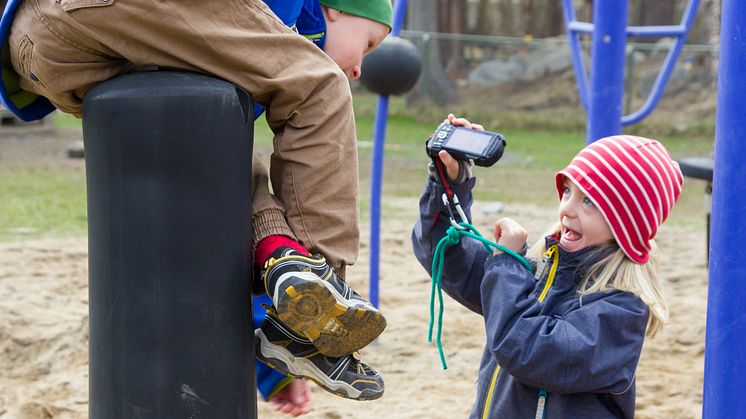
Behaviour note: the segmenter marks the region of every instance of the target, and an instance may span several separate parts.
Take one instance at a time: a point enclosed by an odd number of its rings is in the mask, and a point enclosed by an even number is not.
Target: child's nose
[[[563,200],[560,204],[559,211],[562,216],[575,217],[577,208],[572,199]]]

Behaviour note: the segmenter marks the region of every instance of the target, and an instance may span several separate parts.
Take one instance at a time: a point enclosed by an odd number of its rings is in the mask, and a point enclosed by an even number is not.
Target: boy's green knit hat
[[[392,6],[390,0],[320,0],[321,4],[330,8],[346,13],[358,16],[382,23],[392,29]]]

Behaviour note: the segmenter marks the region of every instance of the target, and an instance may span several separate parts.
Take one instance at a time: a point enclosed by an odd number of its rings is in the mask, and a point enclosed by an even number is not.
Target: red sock
[[[311,255],[300,243],[287,236],[281,235],[273,235],[264,238],[258,243],[256,247],[254,260],[253,262],[255,266],[262,266],[264,263],[274,251],[280,247],[289,247],[305,255]]]

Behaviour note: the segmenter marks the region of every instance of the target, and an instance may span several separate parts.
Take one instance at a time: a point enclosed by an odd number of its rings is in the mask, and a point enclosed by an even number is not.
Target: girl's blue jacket
[[[469,309],[483,316],[486,330],[486,343],[479,369],[477,393],[470,418],[633,418],[635,409],[635,373],[642,347],[648,319],[648,308],[639,297],[628,292],[616,291],[579,296],[578,288],[584,269],[604,255],[604,251],[596,247],[570,253],[559,248],[558,267],[548,294],[540,303],[538,296],[544,288],[547,274],[536,276],[508,254],[490,255],[480,242],[463,236],[460,243],[446,249],[441,286],[450,296]],[[420,200],[420,218],[414,227],[412,238],[415,256],[430,274],[434,248],[451,224],[441,199],[445,188],[430,177]],[[471,191],[476,179],[472,178],[453,187],[470,219]],[[547,238],[548,247],[557,243],[553,238]],[[444,339],[447,348],[447,328]]]

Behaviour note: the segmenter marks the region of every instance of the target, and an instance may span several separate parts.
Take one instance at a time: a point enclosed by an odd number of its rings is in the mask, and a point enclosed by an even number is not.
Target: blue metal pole
[[[379,307],[379,277],[380,255],[380,222],[384,147],[389,98],[387,95],[379,95],[374,125],[374,139],[371,176],[370,225],[370,255],[369,278],[369,300],[375,307]],[[398,36],[401,30],[407,4],[406,0],[395,1],[391,36]]]
[[[400,36],[401,29],[403,25],[407,4],[407,0],[396,0],[395,2],[391,36]]]
[[[591,77],[590,105],[587,132],[587,144],[607,136],[621,133],[622,101],[624,90],[624,73],[628,0],[619,1],[600,1],[594,2],[594,31],[591,49]]]
[[[746,89],[746,36],[743,29],[746,24],[746,3],[742,0],[723,0],[721,18],[721,45],[714,161],[712,221],[710,248],[710,261],[703,400],[703,418],[746,418],[746,399],[743,395],[743,378],[746,367],[746,308],[744,301],[746,294],[746,249],[743,245],[743,233],[746,229],[746,172],[742,162],[746,152],[746,97],[743,93]]]
[[[383,162],[385,139],[386,122],[389,99],[388,95],[380,95],[378,100],[374,128],[374,142],[372,160],[370,213],[371,221],[370,241],[369,300],[375,307],[379,307],[379,281],[380,247],[380,215],[382,188]]]

